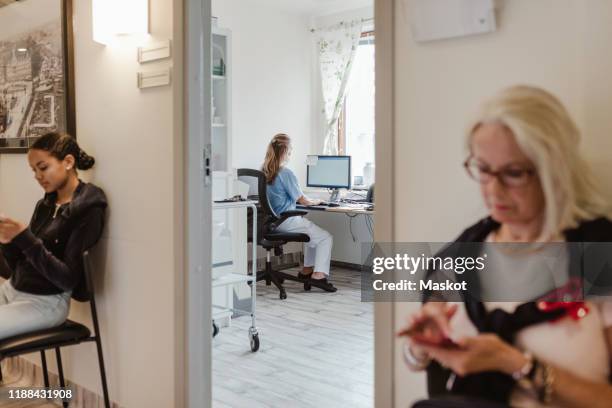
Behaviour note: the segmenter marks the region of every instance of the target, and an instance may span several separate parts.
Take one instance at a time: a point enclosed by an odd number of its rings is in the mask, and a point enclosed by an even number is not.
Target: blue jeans
[[[17,335],[41,329],[49,328],[57,326],[61,324],[67,319],[70,303],[71,292],[54,295],[35,295],[15,290],[9,280],[0,285],[0,340]]]

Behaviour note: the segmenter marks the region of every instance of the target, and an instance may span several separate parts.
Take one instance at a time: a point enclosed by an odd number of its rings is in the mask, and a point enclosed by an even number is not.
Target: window
[[[375,153],[374,133],[375,129],[375,55],[374,32],[364,32],[362,36],[355,57],[351,73],[347,87],[344,108],[339,121],[339,153],[352,156],[352,166],[353,186],[367,186],[375,180],[373,172]]]

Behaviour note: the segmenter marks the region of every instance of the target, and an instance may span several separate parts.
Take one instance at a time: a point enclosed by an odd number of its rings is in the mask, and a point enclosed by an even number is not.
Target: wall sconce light
[[[110,43],[116,35],[120,35],[149,34],[149,0],[92,0],[93,34],[94,41],[104,44]]]

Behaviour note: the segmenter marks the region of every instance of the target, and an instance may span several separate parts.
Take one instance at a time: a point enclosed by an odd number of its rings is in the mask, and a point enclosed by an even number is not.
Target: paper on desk
[[[306,160],[306,164],[310,166],[314,166],[318,164],[318,156],[316,155],[308,155]]]
[[[250,195],[256,195],[258,194],[257,187],[256,183],[252,186],[245,182],[240,180],[234,180],[233,185],[233,194],[238,194],[242,197],[246,198]]]

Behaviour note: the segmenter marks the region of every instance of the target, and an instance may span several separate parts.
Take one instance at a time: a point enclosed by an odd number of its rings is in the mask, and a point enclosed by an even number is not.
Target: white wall
[[[100,160],[94,172],[95,181],[107,191],[111,207],[107,236],[102,243],[107,249],[103,296],[99,304],[109,368],[110,389],[114,399],[127,407],[169,407],[175,404],[174,376],[178,359],[174,351],[183,336],[173,330],[179,317],[175,308],[176,259],[183,257],[174,244],[181,241],[182,229],[175,219],[182,206],[181,195],[176,193],[176,179],[182,165],[175,156],[182,153],[182,134],[175,129],[182,124],[182,112],[176,113],[174,107],[176,93],[182,94],[180,78],[182,68],[180,36],[175,35],[175,19],[182,17],[179,1],[154,0],[150,2],[151,40],[174,39],[174,60],[141,67],[136,60],[135,47],[126,41],[113,46],[103,47],[91,41],[90,1],[80,0],[75,3],[76,21],[75,37],[77,124],[80,141]],[[174,86],[139,90],[136,85],[136,71],[153,69],[173,64]],[[87,378],[87,387],[99,389],[93,354],[77,348],[69,364],[75,378]]]
[[[145,41],[174,39],[174,59],[139,67],[136,57],[136,46],[126,37],[113,46],[103,46],[92,41],[91,0],[74,0],[76,92],[78,140],[82,147],[98,160],[94,170],[82,176],[93,181],[106,191],[110,204],[108,226],[97,251],[98,281],[98,307],[111,399],[126,407],[174,407],[182,396],[175,390],[175,374],[182,370],[180,351],[183,334],[174,330],[182,317],[177,300],[177,277],[180,270],[182,227],[177,220],[182,207],[181,171],[182,141],[182,111],[174,111],[182,94],[182,73],[181,35],[182,1],[150,0],[151,39]],[[4,213],[28,221],[35,202],[43,195],[32,177],[24,155],[1,155],[0,160],[0,207]],[[101,394],[101,389],[94,343],[88,343],[63,350],[65,373],[70,380]],[[174,65],[173,86],[139,90],[136,85],[136,71]],[[86,305],[73,302],[70,319],[89,322],[89,310]]]
[[[584,150],[607,192],[612,195],[612,181],[609,176],[612,168],[612,160],[610,154],[612,150],[612,119],[609,114],[612,109],[612,56],[610,52],[610,40],[612,36],[612,28],[609,23],[612,19],[612,4],[605,0],[588,1],[588,6],[583,7],[579,15],[582,19],[583,23],[580,27],[583,33],[582,37],[583,53],[581,70],[583,85],[581,89],[582,95],[582,120],[580,124],[583,132],[584,142]]]
[[[450,241],[470,224],[485,215],[476,186],[464,175],[461,164],[465,157],[463,133],[471,115],[483,100],[505,86],[520,83],[542,86],[560,97],[583,130],[585,151],[602,176],[612,168],[610,155],[612,123],[609,112],[612,107],[612,56],[609,52],[609,43],[612,33],[609,23],[612,13],[612,4],[604,0],[577,2],[570,0],[516,0],[504,2],[499,14],[499,30],[494,34],[421,44],[414,43],[404,12],[403,0],[395,1],[395,197],[395,241]],[[404,406],[425,395],[424,375],[409,373],[402,362],[400,347],[396,347],[395,370],[395,406]],[[396,304],[396,326],[403,324],[408,313],[417,304]],[[612,187],[608,178],[608,191]]]
[[[322,123],[320,78],[310,29],[334,24],[342,20],[358,18],[368,19],[373,16],[373,7],[362,7],[354,10],[315,16],[309,16],[261,2],[244,0],[213,0],[213,14],[219,18],[219,26],[232,30],[232,85],[233,167],[260,168],[269,139],[277,132],[286,132],[291,136],[294,148],[289,166],[296,174],[307,194],[318,195],[305,187],[306,177],[305,158],[307,154],[321,154],[324,128]],[[354,220],[354,231],[359,242],[353,243],[349,233],[347,216],[337,214],[332,216],[314,214],[310,217],[332,233],[336,239],[333,251],[333,260],[360,264],[361,242],[372,240],[362,217]]]
[[[233,162],[232,167],[260,168],[264,158],[267,145],[274,134],[281,132],[289,134],[293,142],[292,159],[289,166],[296,174],[301,183],[305,185],[305,157],[312,152],[310,139],[311,131],[311,35],[307,18],[303,15],[260,4],[256,1],[242,0],[213,0],[212,14],[218,17],[220,27],[232,30],[232,88]]]

